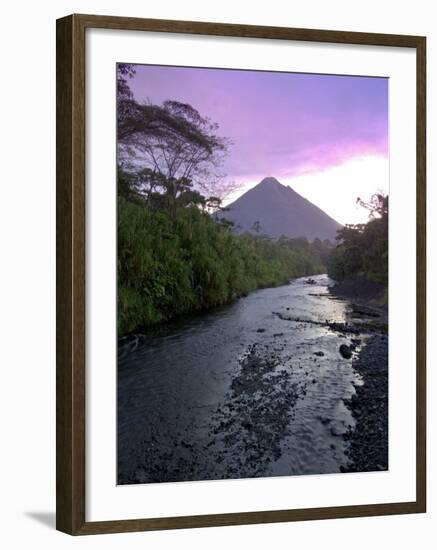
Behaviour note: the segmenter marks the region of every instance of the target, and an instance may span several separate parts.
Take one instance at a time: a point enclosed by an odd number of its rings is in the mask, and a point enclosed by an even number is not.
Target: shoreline
[[[348,300],[358,307],[360,306],[378,311],[387,313],[388,308],[387,297],[387,288],[383,285],[367,278],[363,276],[346,279],[341,281],[336,281],[329,289],[329,293],[334,297]]]
[[[388,339],[386,335],[373,333],[353,364],[353,368],[362,376],[363,384],[355,387],[356,393],[348,400],[344,402],[351,412],[356,424],[355,428],[344,435],[344,439],[349,442],[350,447],[348,453],[350,463],[344,472],[362,472],[388,470]]]
[[[385,290],[383,286],[362,277],[335,283],[328,291],[333,298],[350,300],[352,307],[351,315],[353,325],[361,328],[363,333],[367,334],[367,341],[357,357],[352,360],[352,366],[362,378],[362,385],[355,386],[355,393],[352,398],[344,401],[357,424],[343,436],[350,446],[348,452],[349,463],[347,467],[342,468],[342,472],[363,472],[388,470],[388,306],[384,302]]]
[[[186,425],[175,428],[170,440],[158,430],[152,431],[141,443],[140,453],[143,457],[137,462],[136,451],[119,470],[119,483],[123,484],[211,479],[237,479],[262,476],[274,466],[277,470],[269,475],[303,475],[307,473],[362,472],[388,469],[388,338],[381,326],[386,314],[349,301],[344,322],[308,319],[291,315],[288,307],[267,308],[267,313],[285,324],[272,329],[260,322],[253,323],[251,342],[242,348],[237,367],[231,375],[229,389],[207,415],[208,434],[202,431],[194,438]],[[307,466],[290,474],[285,471],[286,460],[292,460],[292,454],[282,456],[281,440],[292,434],[286,420],[292,420],[295,413],[295,406],[319,387],[319,376],[324,374],[327,351],[318,344],[307,352],[297,335],[297,346],[289,348],[288,322],[293,322],[293,334],[313,326],[318,331],[325,329],[336,334],[339,338],[328,353],[329,361],[338,362],[347,377],[353,371],[353,381],[346,395],[339,397],[348,411],[349,421],[332,416],[328,410],[313,422],[311,430],[326,432],[327,455],[319,471],[306,472]],[[319,296],[328,308],[343,300],[329,293],[313,294]],[[137,335],[127,346],[126,352],[133,350],[145,339],[146,335]],[[199,460],[209,454],[209,463]],[[211,471],[208,466],[212,461],[215,465]],[[334,367],[334,377],[340,376]],[[278,459],[280,464],[279,469],[275,465]]]
[[[248,292],[236,294],[229,300],[225,302],[211,306],[195,309],[179,313],[170,317],[148,325],[139,325],[136,329],[120,334],[117,333],[117,342],[119,347],[138,337],[145,337],[159,335],[166,332],[170,328],[184,323],[200,315],[217,312],[224,308],[231,306],[240,300],[245,298],[257,292],[262,290],[278,288],[284,286],[288,286],[292,281],[300,279],[305,279],[320,275],[322,273],[313,273],[294,277],[290,277],[273,285],[267,286],[259,286]]]

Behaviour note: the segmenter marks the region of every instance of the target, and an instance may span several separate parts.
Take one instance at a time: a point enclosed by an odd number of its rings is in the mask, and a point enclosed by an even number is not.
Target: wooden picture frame
[[[426,511],[426,379],[425,362],[426,344],[425,275],[426,253],[426,41],[425,37],[382,34],[178,21],[87,15],[72,15],[57,20],[57,328],[57,530],[74,535],[249,524],[415,513]],[[86,411],[85,394],[85,260],[86,254],[85,201],[85,31],[90,28],[129,30],[135,31],[205,35],[381,46],[415,49],[416,53],[417,117],[416,156],[417,230],[417,268],[416,457],[416,499],[410,502],[283,510],[176,517],[86,522],[85,445]]]

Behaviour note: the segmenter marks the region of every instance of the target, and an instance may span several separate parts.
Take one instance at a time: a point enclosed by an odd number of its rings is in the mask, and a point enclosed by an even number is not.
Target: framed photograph
[[[426,45],[425,37],[101,16],[73,15],[57,20],[57,529],[73,535],[414,513],[426,511],[425,347]]]

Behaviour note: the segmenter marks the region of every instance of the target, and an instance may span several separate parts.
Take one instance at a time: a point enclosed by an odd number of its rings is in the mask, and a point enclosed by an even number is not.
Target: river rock
[[[350,359],[352,356],[352,351],[351,347],[345,344],[341,344],[339,348],[339,351],[343,358],[348,359]]]

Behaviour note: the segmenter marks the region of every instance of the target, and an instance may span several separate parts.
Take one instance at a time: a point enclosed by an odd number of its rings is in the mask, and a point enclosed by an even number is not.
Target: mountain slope
[[[336,233],[342,226],[319,208],[297,193],[290,187],[282,185],[279,181],[272,177],[267,177],[228,206],[228,210],[217,215],[234,222],[234,231],[240,233],[247,231],[268,235],[273,238],[278,238],[282,235],[290,237],[305,237],[311,241],[315,238],[335,240]]]

